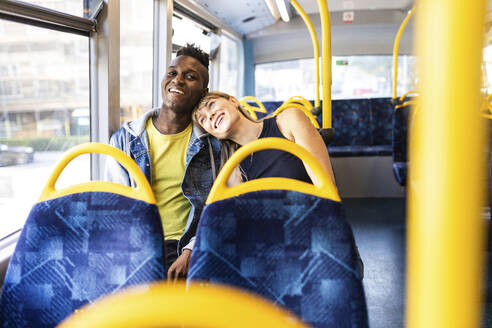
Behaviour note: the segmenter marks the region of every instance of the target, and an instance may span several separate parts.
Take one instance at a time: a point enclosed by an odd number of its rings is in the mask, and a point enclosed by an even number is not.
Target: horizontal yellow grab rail
[[[240,99],[240,101],[242,101],[246,103],[247,101],[251,101],[255,102],[258,106],[256,111],[258,112],[267,113],[267,111],[263,104],[257,98],[253,96],[246,96]],[[248,104],[249,106],[254,107],[252,106]]]
[[[313,106],[310,101],[301,96],[293,96],[283,103],[299,103],[304,106],[310,111],[313,109]]]
[[[247,103],[243,101],[239,101],[239,103],[242,107],[243,109],[247,111],[250,116],[255,120],[258,120],[258,118],[256,114],[256,111],[260,108],[252,106]]]
[[[296,108],[302,110],[306,116],[307,116],[315,128],[318,129],[320,128],[315,116],[304,106],[297,103],[292,103],[294,102],[286,103],[288,102],[284,103],[280,106],[280,107],[276,109],[272,115],[272,116],[276,116],[283,112],[285,110],[289,108]]]
[[[412,91],[408,91],[405,93],[399,98],[400,102],[403,102],[408,96],[414,94],[412,95],[418,96],[419,94],[419,92],[415,90],[410,90]]]
[[[262,190],[287,190],[296,191],[336,201],[341,201],[336,186],[328,174],[318,161],[309,151],[289,140],[278,138],[264,138],[252,142],[238,149],[233,155],[225,164],[218,176],[211,190],[206,202],[207,204],[232,197],[251,192]],[[265,149],[276,149],[288,152],[296,156],[306,163],[316,176],[318,181],[316,186],[308,183],[297,180],[285,178],[263,178],[245,182],[233,187],[228,187],[227,182],[234,169],[250,154]]]

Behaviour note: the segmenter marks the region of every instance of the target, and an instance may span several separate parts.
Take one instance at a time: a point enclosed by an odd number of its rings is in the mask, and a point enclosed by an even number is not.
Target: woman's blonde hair
[[[192,113],[192,119],[195,124],[200,125],[198,119],[198,115],[201,109],[205,108],[209,108],[212,101],[219,98],[223,98],[227,100],[233,99],[233,97],[225,93],[217,91],[211,91],[205,95],[194,109]],[[229,139],[220,139],[221,147],[221,168],[225,163],[239,147],[240,145]],[[251,117],[247,111],[238,104],[237,109],[244,117],[253,122],[259,122]]]

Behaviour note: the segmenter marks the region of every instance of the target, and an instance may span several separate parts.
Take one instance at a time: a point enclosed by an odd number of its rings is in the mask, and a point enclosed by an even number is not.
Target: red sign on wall
[[[343,19],[344,23],[352,23],[354,20],[354,13],[353,11],[349,11],[347,12],[343,12]]]

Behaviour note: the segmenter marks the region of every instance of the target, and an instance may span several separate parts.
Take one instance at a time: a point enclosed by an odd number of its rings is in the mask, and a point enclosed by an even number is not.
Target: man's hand
[[[187,249],[184,249],[182,253],[171,266],[168,270],[167,275],[168,280],[176,281],[180,278],[186,278],[187,273],[191,255],[191,250]]]

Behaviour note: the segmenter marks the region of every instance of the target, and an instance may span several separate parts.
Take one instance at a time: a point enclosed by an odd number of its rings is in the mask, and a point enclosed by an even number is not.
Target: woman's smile
[[[220,126],[223,121],[225,114],[226,113],[222,113],[218,114],[215,120],[214,124],[214,128],[216,129]]]

